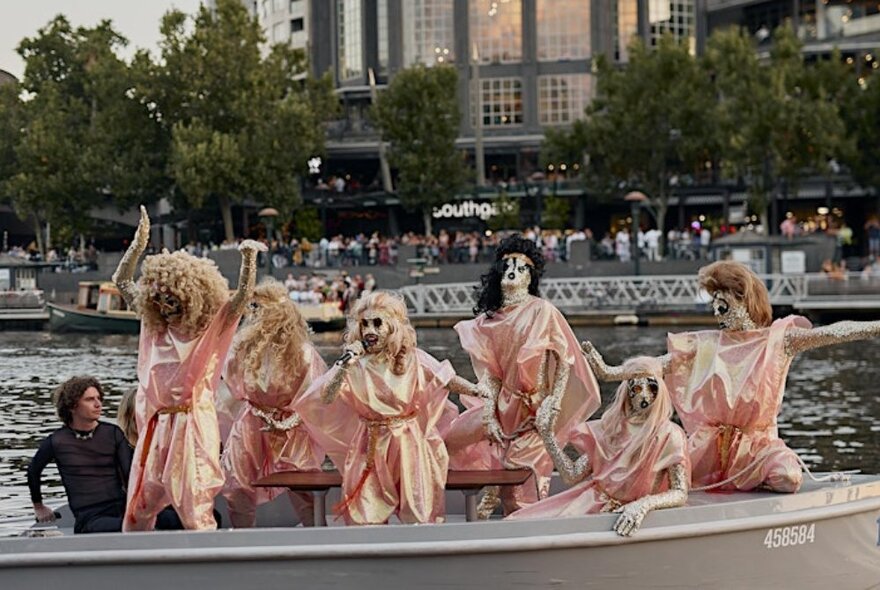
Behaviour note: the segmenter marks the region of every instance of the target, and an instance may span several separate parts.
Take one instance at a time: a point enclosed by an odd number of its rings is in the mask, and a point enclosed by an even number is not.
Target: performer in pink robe
[[[358,299],[349,315],[343,356],[295,407],[309,431],[322,445],[343,476],[343,500],[337,509],[348,524],[382,524],[395,514],[402,523],[430,523],[442,521],[445,515],[444,493],[448,464],[448,456],[437,425],[447,408],[447,390],[473,394],[476,387],[457,377],[448,361],[440,362],[416,347],[416,334],[408,320],[403,300],[387,292],[373,292]]]
[[[254,527],[257,506],[274,498],[282,492],[281,488],[256,488],[251,484],[262,477],[281,471],[321,471],[325,452],[308,433],[292,406],[313,382],[326,372],[327,366],[309,340],[308,326],[282,284],[270,279],[256,287],[252,298],[247,322],[237,336],[224,375],[224,380],[233,396],[241,402],[229,436],[226,440],[221,462],[226,479],[223,493],[227,500],[232,527]],[[302,523],[307,527],[313,524],[313,498],[308,492],[287,492]]]
[[[112,278],[128,304],[142,318],[137,372],[139,384],[136,400],[136,414],[139,436],[129,481],[127,507],[122,531],[152,530],[159,511],[171,504],[187,529],[212,529],[217,527],[213,514],[214,498],[224,483],[219,463],[220,441],[214,402],[214,393],[239,320],[253,288],[256,269],[256,252],[266,247],[252,240],[241,244],[242,264],[238,290],[230,297],[227,283],[211,261],[194,257],[182,251],[149,256],[144,261],[139,283],[133,281],[138,259],[149,241],[149,221],[145,209],[141,206],[141,219],[135,237]]]
[[[778,436],[777,418],[784,394],[785,382],[793,357],[799,352],[827,345],[873,337],[880,334],[880,322],[841,322],[814,329],[804,317],[792,316],[774,321],[766,287],[752,271],[740,263],[721,261],[702,268],[699,274],[700,284],[712,298],[712,307],[721,329],[668,335],[668,354],[661,358],[673,403],[688,434],[693,487],[710,486],[722,489],[751,490],[761,486],[777,492],[796,492],[802,483],[802,472],[798,457]],[[588,343],[584,343],[588,359],[600,378],[615,375],[619,369],[606,366],[599,354]]]
[[[489,272],[481,276],[482,288],[475,311],[480,316],[456,325],[462,346],[469,354],[482,392],[482,399],[460,398],[468,409],[453,424],[445,437],[453,468],[463,470],[528,468],[535,474],[523,485],[504,492],[500,498],[498,488],[489,488],[480,505],[480,516],[486,518],[501,501],[506,514],[548,495],[553,465],[534,423],[536,411],[547,396],[560,411],[554,434],[562,447],[569,440],[575,426],[582,422],[600,406],[599,388],[579,349],[576,338],[562,314],[551,304],[538,296],[538,287],[544,264],[543,257],[533,241],[514,235],[502,241],[496,252],[496,260]]]
[[[619,386],[615,399],[600,419],[587,422],[580,426],[570,442],[584,454],[576,461],[571,461],[552,435],[544,437],[548,449],[564,481],[575,486],[518,511],[507,518],[514,519],[568,517],[604,512],[622,513],[614,528],[620,535],[629,536],[637,531],[648,512],[655,509],[682,506],[686,503],[689,472],[686,435],[683,430],[671,421],[673,407],[662,377],[662,364],[656,359],[642,357],[628,361],[623,368],[629,378]],[[556,414],[553,408],[541,406],[538,419],[541,433],[551,433]]]

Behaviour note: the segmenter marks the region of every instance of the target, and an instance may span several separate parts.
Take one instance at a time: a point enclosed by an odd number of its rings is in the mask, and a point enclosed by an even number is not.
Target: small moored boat
[[[81,281],[78,286],[77,305],[68,305],[53,303],[46,304],[49,309],[49,322],[51,330],[61,332],[133,333],[139,333],[140,322],[135,313],[128,309],[116,286],[110,282]]]

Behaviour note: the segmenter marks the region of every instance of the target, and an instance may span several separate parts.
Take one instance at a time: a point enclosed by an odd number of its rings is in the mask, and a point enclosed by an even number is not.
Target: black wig
[[[539,296],[539,282],[544,270],[544,258],[534,241],[524,238],[519,234],[514,234],[501,241],[495,252],[495,259],[489,270],[480,277],[481,285],[476,288],[477,296],[477,302],[473,310],[475,315],[485,312],[489,317],[501,307],[503,299],[501,285],[504,266],[504,257],[511,254],[518,253],[526,256],[534,263],[530,268],[531,279],[529,284],[528,291],[531,295]]]

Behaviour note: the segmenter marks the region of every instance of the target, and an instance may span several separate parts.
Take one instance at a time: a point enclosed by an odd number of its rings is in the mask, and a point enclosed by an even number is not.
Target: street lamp
[[[265,226],[266,227],[267,241],[266,264],[267,274],[272,275],[271,263],[272,251],[272,244],[271,244],[274,234],[274,228],[275,218],[280,214],[275,208],[267,207],[262,209],[258,212],[258,216]]]
[[[636,276],[640,275],[640,255],[638,242],[639,218],[642,205],[647,199],[646,195],[639,191],[632,191],[625,195],[624,200],[630,203],[632,224],[631,237],[631,246],[634,262],[634,271]]]

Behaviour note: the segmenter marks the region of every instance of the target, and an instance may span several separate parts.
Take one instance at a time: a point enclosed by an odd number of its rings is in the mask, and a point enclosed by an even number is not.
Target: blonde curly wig
[[[415,331],[408,319],[406,306],[402,298],[386,291],[377,291],[364,295],[356,301],[347,319],[347,327],[344,337],[344,343],[349,344],[363,340],[363,336],[360,325],[360,321],[368,310],[374,310],[386,316],[389,323],[389,332],[385,342],[385,349],[382,354],[386,355],[392,361],[392,372],[396,375],[403,375],[406,369],[406,363],[409,355],[414,354],[417,344]]]
[[[159,254],[146,257],[142,263],[137,306],[141,312],[144,323],[150,328],[162,332],[171,327],[190,337],[197,336],[203,332],[220,309],[230,298],[228,282],[220,273],[213,261],[195,257],[181,250],[171,253],[164,251]],[[162,314],[154,298],[157,290],[174,296],[180,301],[182,312],[180,317],[170,324]]]
[[[298,375],[305,364],[303,348],[309,337],[309,329],[294,302],[290,299],[286,288],[276,280],[268,278],[255,288],[252,298],[253,305],[250,309],[245,324],[236,337],[230,361],[230,370],[241,372],[246,389],[258,389],[266,363],[271,369],[269,386],[275,388],[290,384],[292,375]]]

